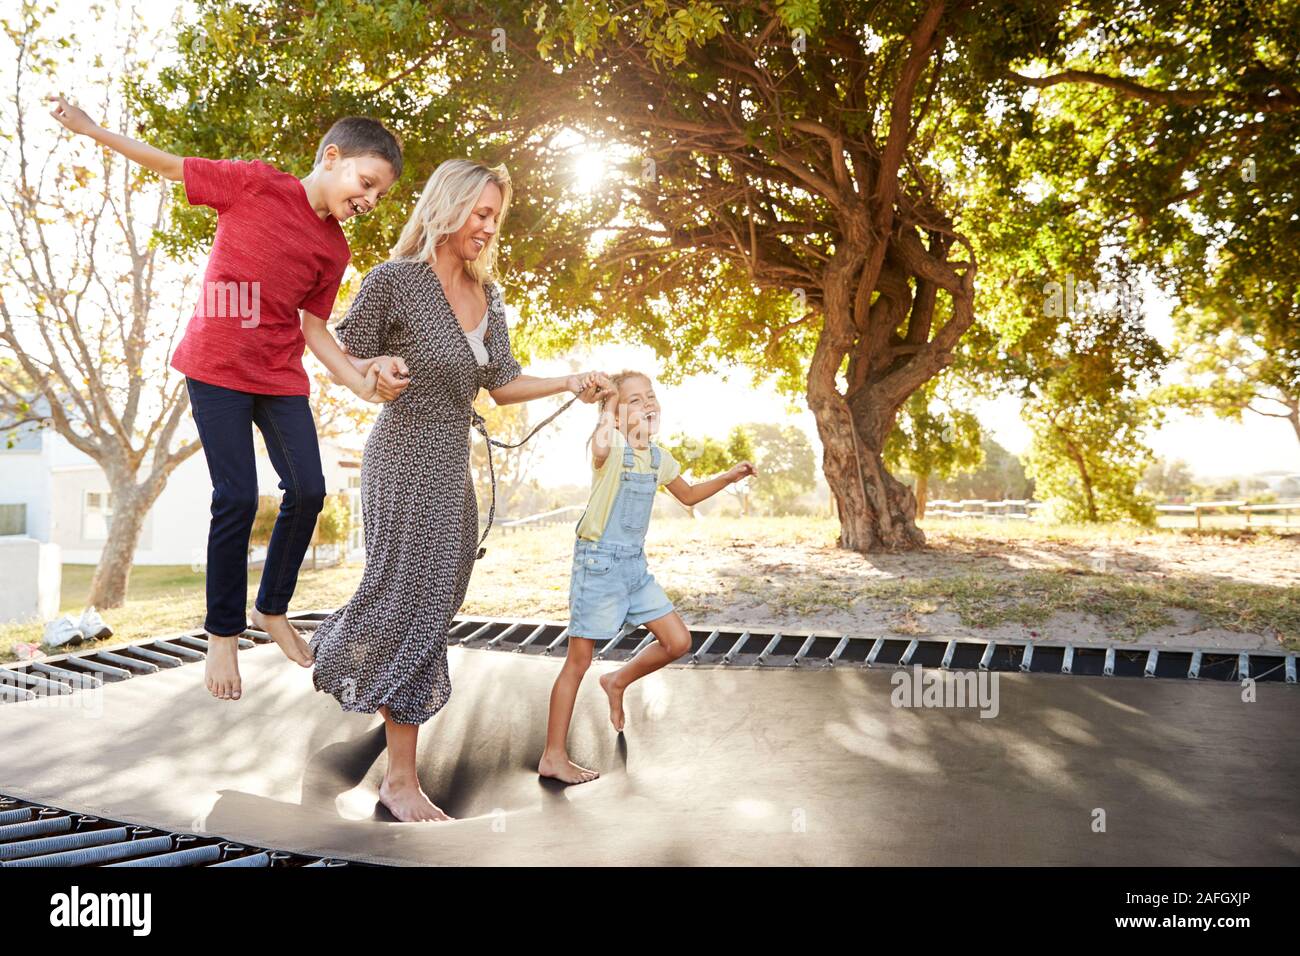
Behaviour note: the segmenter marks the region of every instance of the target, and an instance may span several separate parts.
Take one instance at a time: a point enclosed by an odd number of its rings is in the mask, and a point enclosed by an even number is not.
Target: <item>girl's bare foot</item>
[[[599,773],[571,762],[565,754],[553,755],[549,753],[544,753],[539,763],[538,770],[540,776],[554,778],[570,784],[575,784],[588,782],[599,777]]]
[[[242,685],[237,663],[238,636],[219,636],[207,634],[208,647],[205,663],[205,684],[212,696],[221,699],[237,700],[241,697]]]
[[[615,730],[621,733],[624,728],[624,715],[622,704],[624,688],[617,683],[617,671],[604,674],[599,677],[599,683],[609,698],[610,712],[610,718]]]
[[[268,634],[280,648],[286,657],[304,667],[311,667],[314,661],[309,645],[288,621],[286,615],[267,615],[254,608],[250,616],[254,626]]]
[[[448,821],[454,819],[431,802],[416,780],[390,782],[386,775],[379,788],[379,799],[400,822]]]

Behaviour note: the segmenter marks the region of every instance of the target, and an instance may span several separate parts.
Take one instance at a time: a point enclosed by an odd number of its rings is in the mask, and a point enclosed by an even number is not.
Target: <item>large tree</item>
[[[1284,4],[1202,4],[996,0],[736,2],[660,0],[638,5],[507,0],[496,4],[273,0],[255,7],[210,0],[180,39],[182,63],[140,94],[159,137],[196,152],[260,155],[302,172],[316,138],[340,112],[383,116],[407,136],[412,174],[383,214],[354,228],[358,266],[380,257],[422,176],[447,155],[468,154],[508,164],[519,190],[503,240],[523,346],[556,350],[597,337],[639,341],[658,351],[666,378],[738,364],[805,394],[822,438],[825,475],[839,506],[842,546],[863,550],[919,546],[914,497],[883,464],[885,441],[910,397],[967,353],[972,365],[1016,389],[1040,411],[1041,430],[1086,414],[1108,396],[1145,415],[1137,394],[1164,357],[1143,334],[1140,309],[1050,313],[1043,290],[1072,278],[1130,282],[1144,269],[1178,286],[1239,229],[1276,243],[1291,221],[1277,212],[1295,156],[1294,9]],[[1274,177],[1244,197],[1232,179],[1242,154],[1266,156]],[[621,156],[603,188],[584,189],[574,161],[595,162]],[[1113,372],[1057,383],[1081,348]],[[1099,461],[1107,489],[1131,481],[1135,464]],[[1044,440],[1041,454],[1069,463],[1067,444]],[[1249,211],[1263,202],[1273,214],[1260,226]],[[1083,477],[1061,493],[1088,495]]]

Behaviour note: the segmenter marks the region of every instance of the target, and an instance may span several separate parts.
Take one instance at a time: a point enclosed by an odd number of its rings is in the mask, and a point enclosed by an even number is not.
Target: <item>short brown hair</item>
[[[369,155],[386,160],[393,169],[395,177],[401,177],[403,166],[401,146],[396,136],[379,121],[365,117],[345,117],[336,121],[321,139],[314,162],[319,164],[328,145],[333,144],[338,148],[341,156],[346,157]]]

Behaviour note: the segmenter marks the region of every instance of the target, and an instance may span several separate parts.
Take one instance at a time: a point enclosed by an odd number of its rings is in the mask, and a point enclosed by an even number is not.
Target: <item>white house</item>
[[[59,546],[64,564],[97,564],[105,541],[113,510],[107,478],[96,463],[52,429],[27,424],[11,434],[10,448],[0,436],[0,535],[23,535]],[[192,565],[204,561],[210,513],[211,484],[202,451],[183,462],[173,473],[145,520],[134,557],[136,565]],[[348,493],[354,516],[353,548],[360,545],[360,450],[322,440],[322,462],[328,493]],[[265,495],[281,495],[277,477],[258,435],[257,439],[259,491]],[[189,439],[194,440],[193,425],[189,424]]]

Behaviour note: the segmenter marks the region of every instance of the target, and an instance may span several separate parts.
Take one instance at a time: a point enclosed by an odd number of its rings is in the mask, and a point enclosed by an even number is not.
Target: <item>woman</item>
[[[464,598],[478,548],[478,509],[468,464],[472,404],[481,386],[500,404],[521,402],[570,391],[591,403],[608,383],[598,375],[539,378],[523,374],[512,354],[500,290],[492,279],[498,231],[513,192],[505,168],[449,159],[432,174],[388,261],[369,272],[336,335],[351,355],[362,360],[387,354],[403,356],[410,373],[409,387],[381,411],[366,444],[361,473],[367,560],[362,582],[349,602],[320,624],[312,640],[315,688],[336,696],[345,711],[382,714],[387,729],[388,767],[378,797],[399,821],[450,820],[421,790],[416,771],[418,727],[437,713],[450,696],[446,633]]]

